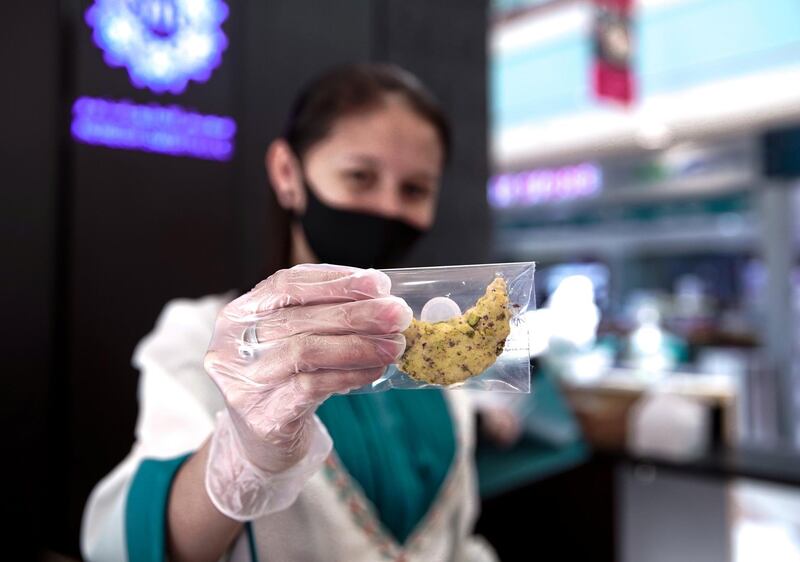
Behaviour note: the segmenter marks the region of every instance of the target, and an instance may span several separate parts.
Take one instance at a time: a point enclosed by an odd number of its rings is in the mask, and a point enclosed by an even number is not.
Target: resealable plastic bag
[[[510,331],[495,362],[478,374],[471,376],[462,382],[446,385],[435,384],[412,377],[401,369],[402,359],[387,368],[383,375],[372,384],[353,391],[359,393],[375,392],[390,389],[410,389],[440,387],[525,393],[530,392],[530,363],[529,330],[526,313],[535,307],[534,290],[534,262],[389,269],[383,270],[392,280],[391,294],[404,299],[414,312],[414,318],[433,323],[452,320],[462,315],[471,325],[475,317],[469,313],[497,277],[504,279],[508,297],[508,307]]]

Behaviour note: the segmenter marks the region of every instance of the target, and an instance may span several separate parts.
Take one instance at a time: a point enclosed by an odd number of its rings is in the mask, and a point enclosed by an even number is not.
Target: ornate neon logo
[[[148,88],[157,93],[169,92],[177,95],[184,91],[189,81],[206,82],[220,62],[228,41],[220,26],[228,16],[228,6],[220,0],[96,0],[85,14],[86,22],[93,28],[93,40],[104,53],[104,59],[110,66],[126,68],[133,85],[139,88]]]

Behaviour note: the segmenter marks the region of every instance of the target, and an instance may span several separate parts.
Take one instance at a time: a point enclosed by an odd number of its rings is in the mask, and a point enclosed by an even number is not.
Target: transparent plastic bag
[[[393,280],[391,294],[404,299],[412,309],[416,319],[431,322],[444,321],[468,312],[486,292],[490,284],[499,277],[506,281],[510,329],[502,351],[491,366],[461,382],[451,384],[444,387],[523,393],[530,392],[530,358],[528,326],[525,313],[535,307],[534,290],[534,278],[535,264],[531,262],[513,263],[411,268],[382,270]],[[394,388],[409,389],[443,387],[413,378],[399,368],[397,363],[388,367],[382,376],[371,384],[353,391],[357,393],[377,392]]]

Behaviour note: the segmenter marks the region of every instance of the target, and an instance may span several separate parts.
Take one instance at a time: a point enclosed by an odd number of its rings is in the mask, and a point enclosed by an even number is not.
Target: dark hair
[[[435,128],[440,139],[446,161],[450,147],[450,133],[448,121],[439,103],[426,87],[412,74],[397,66],[389,64],[364,63],[336,67],[307,84],[293,104],[284,134],[285,139],[296,154],[302,158],[310,146],[324,138],[329,132],[335,120],[344,116],[376,108],[383,104],[387,95],[399,95],[411,109]]]

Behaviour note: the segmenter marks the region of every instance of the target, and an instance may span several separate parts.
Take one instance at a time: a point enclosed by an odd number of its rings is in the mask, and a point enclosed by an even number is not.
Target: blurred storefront
[[[800,553],[797,524],[786,509],[799,497],[800,474],[787,471],[800,447],[800,385],[797,374],[796,329],[800,312],[800,242],[797,126],[800,120],[800,6],[792,0],[685,0],[507,1],[495,1],[490,35],[491,179],[486,192],[495,222],[494,255],[498,261],[537,260],[537,334],[533,334],[540,370],[554,377],[577,416],[589,445],[627,460],[616,465],[617,560],[748,560],[754,544],[768,535],[754,531],[746,504],[765,508],[757,522],[788,533],[781,560]],[[598,33],[609,10],[620,12],[616,41],[624,53],[632,97],[613,100],[597,87]],[[777,483],[786,487],[759,496],[759,488]],[[666,540],[652,529],[658,526],[676,531]],[[786,503],[776,509],[768,498],[780,496]],[[680,520],[699,522],[699,535]]]

